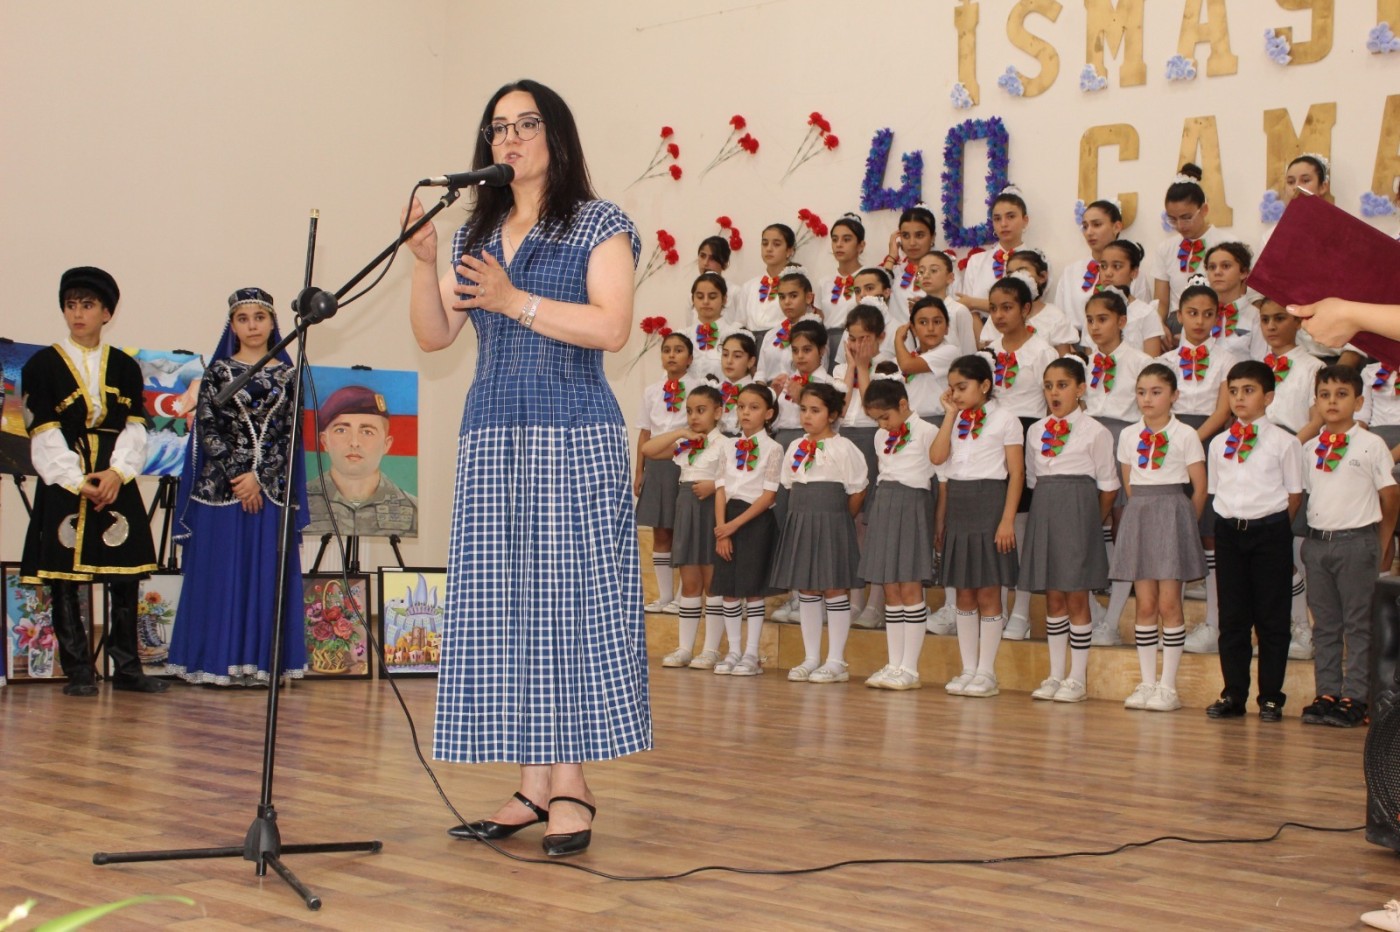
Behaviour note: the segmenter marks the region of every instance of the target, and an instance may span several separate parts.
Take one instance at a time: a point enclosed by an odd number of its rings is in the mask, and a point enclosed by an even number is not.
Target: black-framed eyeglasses
[[[496,146],[504,144],[512,127],[520,141],[529,141],[538,135],[544,123],[543,118],[531,116],[522,118],[513,122],[493,122],[483,127],[481,132],[490,145]]]

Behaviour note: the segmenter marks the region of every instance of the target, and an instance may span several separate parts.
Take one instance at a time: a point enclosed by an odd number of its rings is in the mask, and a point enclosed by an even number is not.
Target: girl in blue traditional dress
[[[484,111],[473,167],[507,163],[515,172],[509,188],[480,188],[470,217],[453,239],[453,270],[438,278],[436,233],[428,224],[413,237],[410,324],[424,351],[445,350],[470,320],[478,342],[477,378],[468,391],[458,445],[458,469],[449,537],[448,575],[433,756],[456,762],[513,762],[521,767],[519,791],[489,818],[451,830],[459,838],[503,838],[537,822],[549,822],[543,850],[553,856],[573,854],[588,848],[595,807],[582,765],[651,748],[652,734],[637,540],[629,467],[628,432],[604,373],[602,353],[622,350],[633,330],[633,276],[641,242],[631,221],[615,204],[595,199],[572,114],[556,92],[526,79],[498,90]],[[407,221],[422,215],[415,203]]]
[[[222,685],[268,684],[271,677],[271,654],[276,595],[278,540],[282,510],[288,501],[285,476],[292,419],[298,414],[291,407],[296,370],[285,352],[253,377],[228,403],[217,405],[214,397],[280,339],[271,295],[259,288],[243,288],[230,295],[228,322],[199,387],[197,412],[188,440],[176,511],[176,539],[184,543],[184,577],[168,661],[175,671],[191,682]],[[282,673],[302,677],[306,664],[298,533],[290,550],[285,589],[286,622],[283,634]],[[296,497],[298,530],[308,522],[303,463],[298,455],[292,494]]]

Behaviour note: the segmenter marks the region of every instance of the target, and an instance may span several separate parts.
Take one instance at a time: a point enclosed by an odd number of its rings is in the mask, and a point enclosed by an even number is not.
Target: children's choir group
[[[766,596],[790,593],[775,619],[800,623],[805,655],[787,679],[815,684],[847,681],[845,647],[852,622],[886,629],[889,661],[865,685],[894,691],[920,688],[919,655],[926,632],[957,636],[963,669],[944,687],[953,696],[988,697],[999,693],[995,662],[1001,639],[1029,637],[1029,593],[1045,593],[1050,672],[1033,699],[1083,701],[1090,645],[1119,643],[1119,616],[1133,593],[1141,682],[1123,702],[1128,709],[1179,710],[1176,678],[1183,650],[1219,651],[1224,688],[1206,713],[1214,719],[1245,715],[1257,640],[1259,716],[1281,720],[1286,660],[1315,653],[1317,696],[1302,712],[1303,722],[1347,727],[1367,722],[1370,593],[1377,574],[1387,570],[1400,495],[1391,471],[1400,434],[1400,387],[1396,373],[1350,349],[1319,346],[1283,307],[1248,288],[1253,251],[1212,226],[1198,167],[1186,164],[1165,192],[1166,217],[1178,232],[1149,254],[1126,238],[1118,205],[1097,200],[1082,212],[1089,257],[1064,268],[1052,293],[1046,256],[1024,242],[1030,219],[1019,191],[1008,187],[991,207],[997,244],[958,264],[936,246],[934,216],[922,206],[905,210],[882,263],[866,266],[864,224],[849,213],[830,227],[835,273],[819,278],[792,264],[794,233],[781,223],[763,230],[763,274],[730,290],[726,240],[712,236],[700,248],[687,323],[659,344],[664,377],[643,391],[636,477],[638,524],[651,528],[659,597],[646,610],[678,613],[680,644],[662,663],[738,676],[761,674],[759,647]],[[1287,167],[1287,191],[1326,194],[1329,165],[1310,153]],[[1204,579],[1207,619],[1187,636],[1182,605],[1187,583]],[[929,618],[925,589],[944,586],[944,608]],[[1108,589],[1107,609],[1093,596]]]

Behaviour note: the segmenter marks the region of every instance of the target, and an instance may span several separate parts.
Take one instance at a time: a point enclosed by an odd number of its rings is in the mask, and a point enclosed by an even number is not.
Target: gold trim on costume
[[[45,423],[29,429],[29,433],[31,437],[49,430],[60,429],[62,425],[57,421]]]
[[[81,390],[76,390],[68,396],[57,403],[54,409],[56,414],[62,413],[74,403],[84,396]]]

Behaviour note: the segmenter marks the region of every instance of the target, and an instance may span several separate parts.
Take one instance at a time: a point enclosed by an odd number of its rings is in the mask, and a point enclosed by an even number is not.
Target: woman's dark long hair
[[[549,164],[539,218],[542,229],[556,236],[569,225],[581,203],[596,198],[573,116],[566,103],[554,90],[534,80],[522,79],[500,88],[486,105],[478,128],[484,127],[492,121],[498,103],[507,94],[518,91],[530,94],[543,121],[549,159]],[[469,230],[464,247],[466,251],[479,251],[514,205],[513,191],[508,187],[483,187],[478,187],[476,200],[468,219]],[[478,131],[472,170],[487,168],[493,164],[493,148]]]

